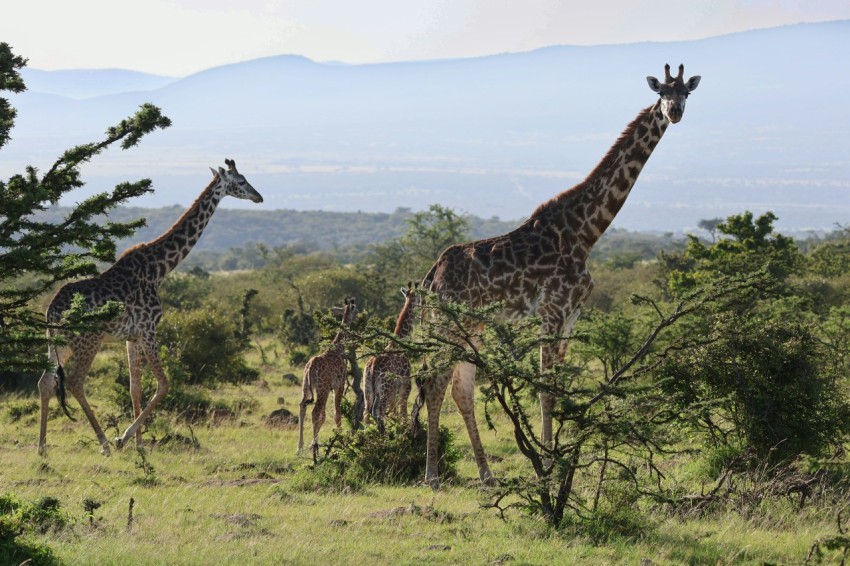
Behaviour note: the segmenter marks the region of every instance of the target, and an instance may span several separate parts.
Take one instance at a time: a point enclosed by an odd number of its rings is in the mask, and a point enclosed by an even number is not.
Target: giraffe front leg
[[[141,344],[141,348],[144,353],[149,366],[157,379],[157,387],[154,395],[138,416],[133,422],[125,431],[122,436],[115,439],[115,444],[118,449],[122,448],[136,433],[167,393],[169,388],[169,384],[160,360],[155,340],[151,338]]]
[[[452,389],[452,396],[461,413],[466,426],[479,472],[480,479],[485,485],[494,486],[497,482],[490,469],[480,437],[474,411],[475,379],[476,367],[468,363],[459,363],[453,372]]]

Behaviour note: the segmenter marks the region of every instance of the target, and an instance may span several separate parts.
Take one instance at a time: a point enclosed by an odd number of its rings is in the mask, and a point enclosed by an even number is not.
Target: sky
[[[45,70],[119,68],[180,78],[208,68],[272,55],[299,54],[316,61],[337,61],[351,64],[483,56],[498,53],[527,51],[550,45],[583,45],[700,39],[729,33],[796,23],[850,19],[850,3],[846,0],[681,0],[677,1],[581,0],[263,0],[16,0],[4,6],[0,25],[0,40],[11,45],[15,54],[26,57],[30,68]]]

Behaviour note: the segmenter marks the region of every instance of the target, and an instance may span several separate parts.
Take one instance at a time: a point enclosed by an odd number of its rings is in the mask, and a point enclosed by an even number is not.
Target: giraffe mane
[[[124,250],[118,259],[121,259],[130,254],[139,250],[147,248],[157,244],[164,240],[178,224],[185,220],[188,215],[193,212],[200,202],[217,183],[219,177],[214,177],[209,184],[200,194],[195,200],[171,226],[171,227],[155,239],[150,241],[138,243]]]
[[[627,125],[616,141],[609,149],[603,158],[583,181],[557,195],[538,206],[536,210],[532,213],[530,219],[534,218],[541,214],[549,207],[560,203],[569,198],[586,187],[594,178],[603,174],[611,167],[615,159],[620,152],[621,147],[624,142],[631,137],[640,122],[654,109],[655,104],[642,110],[632,122]]]

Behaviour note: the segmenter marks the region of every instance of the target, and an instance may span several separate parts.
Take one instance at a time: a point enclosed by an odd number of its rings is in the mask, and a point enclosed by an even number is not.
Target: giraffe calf
[[[365,394],[364,423],[369,424],[370,416],[375,418],[382,433],[384,429],[384,419],[388,413],[396,413],[403,421],[407,422],[407,404],[411,389],[411,368],[409,360],[404,353],[394,349],[391,342],[384,352],[371,358],[367,363],[364,370]],[[406,300],[396,323],[394,334],[397,339],[402,339],[408,336],[412,329],[416,298],[416,287],[410,283],[408,288],[402,287],[401,291]]]
[[[299,433],[298,454],[303,450],[304,440],[304,425],[307,404],[315,403],[312,412],[313,436],[312,446],[314,462],[318,457],[318,434],[324,422],[327,400],[332,390],[334,394],[335,424],[338,428],[341,424],[341,402],[346,382],[347,360],[345,352],[346,342],[349,337],[348,329],[357,314],[354,299],[346,299],[342,315],[342,329],[336,335],[327,350],[310,358],[305,366],[302,388],[302,396],[299,406]]]

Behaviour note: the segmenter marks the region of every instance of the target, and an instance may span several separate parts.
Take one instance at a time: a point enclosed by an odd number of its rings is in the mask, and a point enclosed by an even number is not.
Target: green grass
[[[496,511],[480,507],[488,497],[480,487],[466,432],[449,395],[444,405],[442,421],[453,431],[462,456],[457,479],[435,492],[422,485],[398,487],[371,485],[353,494],[299,491],[296,475],[309,472],[310,455],[295,456],[298,428],[268,428],[262,418],[281,405],[296,413],[301,387],[285,383],[281,376],[290,369],[271,364],[261,369],[266,383],[224,387],[210,393],[214,400],[252,399],[240,413],[218,425],[204,422],[191,425],[160,412],[149,429],[144,456],[131,446],[106,458],[101,456],[90,427],[77,409],[77,423],[54,411],[48,425],[48,455],[42,459],[36,455],[38,412],[30,410],[37,397],[8,396],[0,401],[0,493],[12,493],[28,502],[53,496],[73,521],[64,527],[26,535],[27,540],[48,546],[63,564],[563,564],[637,564],[647,558],[654,564],[729,564],[802,563],[815,540],[837,534],[834,520],[839,509],[806,508],[799,513],[789,501],[746,517],[726,511],[703,518],[682,518],[657,510],[645,512],[647,527],[635,536],[614,536],[595,543],[586,529],[568,527],[554,533],[538,519],[514,512],[501,519]],[[496,476],[529,472],[514,444],[507,421],[496,416],[497,431],[487,431],[478,409],[483,441]],[[118,412],[99,393],[107,389],[109,377],[95,376],[89,388],[97,416]],[[149,441],[170,433],[197,439],[198,446],[177,442],[155,445]],[[330,415],[320,438],[327,439],[333,430]],[[100,503],[89,519],[86,502]],[[826,554],[826,564],[839,559],[839,553]],[[128,526],[130,500],[134,501],[132,523]],[[130,424],[125,417],[118,427]]]

